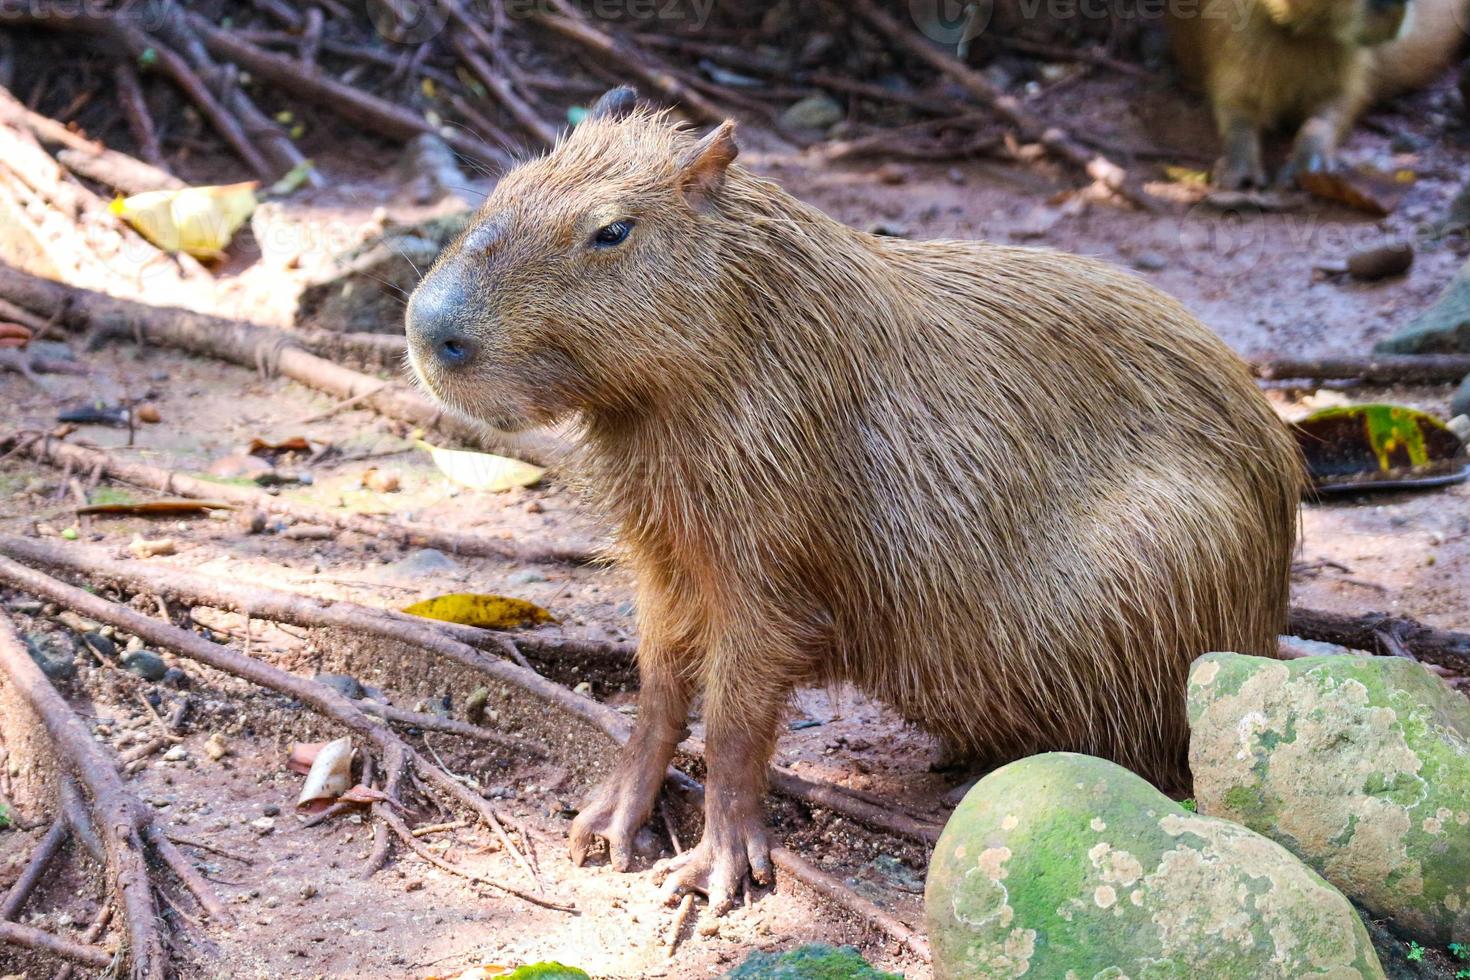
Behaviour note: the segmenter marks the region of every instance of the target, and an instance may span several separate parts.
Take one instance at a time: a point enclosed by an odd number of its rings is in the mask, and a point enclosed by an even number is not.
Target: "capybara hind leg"
[[[1252,187],[1264,187],[1267,181],[1263,164],[1260,133],[1254,122],[1245,117],[1227,114],[1222,123],[1223,155],[1216,168],[1215,181],[1220,188],[1227,190],[1240,190]]]
[[[1336,166],[1336,151],[1340,136],[1348,118],[1346,106],[1334,104],[1307,120],[1298,131],[1290,156],[1278,176],[1278,184],[1284,187],[1294,186],[1301,176],[1332,172]]]
[[[705,800],[705,824],[702,839],[692,850],[657,865],[654,873],[665,882],[664,899],[671,903],[686,891],[698,891],[708,896],[710,912],[718,916],[731,908],[748,873],[758,885],[772,881],[770,846],[761,806],[769,761],[774,747],[777,726],[788,691],[761,693],[745,688],[737,702],[734,692],[707,689],[705,713],[708,725],[706,744],[707,778]]]
[[[572,824],[569,836],[570,855],[577,865],[582,865],[597,838],[607,841],[610,865],[617,871],[627,871],[631,867],[634,837],[651,813],[675,748],[689,733],[686,726],[690,697],[689,685],[665,665],[655,662],[655,667],[642,669],[637,721],[633,733],[621,753],[614,771],[590,794]]]

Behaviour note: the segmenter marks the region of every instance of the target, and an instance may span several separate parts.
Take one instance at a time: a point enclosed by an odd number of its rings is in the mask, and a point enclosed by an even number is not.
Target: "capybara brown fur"
[[[1176,60],[1185,76],[1207,93],[1224,147],[1215,180],[1229,189],[1266,185],[1261,139],[1264,134],[1283,129],[1295,129],[1294,146],[1277,182],[1288,185],[1302,174],[1332,170],[1337,147],[1360,114],[1373,103],[1424,85],[1445,69],[1470,28],[1470,0],[1207,0],[1201,3],[1170,3],[1170,29]]]
[[[1111,265],[1054,252],[965,241],[913,242],[856,232],[740,166],[730,122],[701,139],[617,89],[550,152],[507,173],[468,230],[428,272],[408,305],[410,356],[425,384],[449,407],[507,430],[578,417],[589,484],[615,521],[638,587],[640,697],[636,728],[611,776],[591,794],[571,828],[571,853],[580,862],[600,837],[618,870],[630,866],[632,838],[649,815],[695,694],[703,692],[708,777],[703,841],[664,869],[670,892],[696,888],[724,907],[748,871],[761,881],[771,873],[761,805],[766,769],[793,687],[847,682],[886,702],[954,750],[993,764],[1050,749],[1099,754],[1167,784],[1186,770],[1185,682],[1190,661],[1211,650],[1274,656],[1285,617],[1302,473],[1293,441],[1234,354],[1174,300]]]

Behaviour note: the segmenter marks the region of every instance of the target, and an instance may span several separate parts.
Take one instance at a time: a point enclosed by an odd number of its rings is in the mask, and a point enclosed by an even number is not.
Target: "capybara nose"
[[[472,362],[479,348],[477,341],[465,329],[465,309],[459,289],[431,276],[420,284],[411,297],[406,314],[406,333],[417,357],[422,361],[431,361],[441,368],[451,370],[462,369]]]

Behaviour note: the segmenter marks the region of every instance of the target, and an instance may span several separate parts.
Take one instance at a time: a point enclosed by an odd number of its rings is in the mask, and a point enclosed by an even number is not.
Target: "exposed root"
[[[1470,676],[1470,634],[1432,628],[1407,617],[1378,613],[1353,616],[1292,606],[1289,615],[1288,633],[1302,638],[1327,642],[1384,655],[1403,656],[1448,668]]]
[[[429,762],[378,721],[363,712],[356,704],[325,684],[302,678],[166,623],[151,618],[11,561],[0,557],[0,581],[37,596],[42,596],[82,615],[133,634],[147,643],[299,701],[377,747],[388,777],[388,795],[393,799],[405,773],[411,772],[422,779],[440,798],[468,809],[500,837],[507,850],[518,859],[534,881],[536,877],[488,803],[438,766]],[[375,812],[385,819],[393,815],[388,807],[375,807]]]
[[[0,922],[0,942],[47,953],[95,969],[107,969],[113,964],[114,954],[103,947],[73,942],[42,930],[10,922]]]
[[[39,462],[99,470],[107,476],[141,488],[196,499],[224,500],[234,504],[320,526],[363,534],[370,537],[395,539],[416,547],[433,547],[454,554],[476,557],[493,557],[531,562],[586,564],[594,557],[583,550],[522,548],[514,543],[478,535],[446,531],[424,525],[395,522],[372,516],[282,498],[255,487],[217,483],[134,460],[125,459],[101,449],[72,445],[47,438],[25,440],[23,451]],[[22,445],[23,434],[0,436],[0,448]]]
[[[12,920],[16,918],[34,890],[43,878],[50,864],[70,835],[69,824],[64,813],[57,816],[46,834],[35,848],[24,870],[0,903],[0,921]]]
[[[0,536],[0,552],[129,588],[220,608],[248,608],[254,616],[311,627],[335,626],[414,644],[492,675],[598,728],[619,746],[627,740],[630,726],[623,715],[512,663],[491,659],[435,627],[345,602],[316,600],[288,592],[215,579],[158,565],[117,561],[79,545],[59,550],[39,540]],[[333,689],[288,674],[50,578],[7,559],[0,559],[0,580],[57,602],[93,619],[108,622],[151,643],[293,697],[315,708],[330,701],[335,708],[323,712],[384,747],[388,797],[398,799],[400,782],[410,770],[493,826],[489,806],[441,768],[427,763]],[[773,863],[827,898],[927,957],[927,945],[902,923],[783,847],[772,850]],[[879,808],[832,788],[809,802],[861,821],[884,821],[880,827],[911,837],[916,831],[912,820],[886,821]],[[372,813],[400,838],[413,835],[386,803],[373,803]],[[671,768],[672,784],[696,798],[703,795],[700,783]],[[377,838],[367,872],[369,876],[387,858],[382,838]],[[809,793],[807,788],[782,779],[794,792]],[[403,766],[393,762],[395,752],[402,752]],[[507,836],[501,839],[513,853],[518,853]],[[927,829],[916,839],[929,842]]]

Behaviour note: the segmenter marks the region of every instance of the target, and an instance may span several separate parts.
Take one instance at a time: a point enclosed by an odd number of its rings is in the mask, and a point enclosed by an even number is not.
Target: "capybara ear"
[[[638,95],[633,87],[625,85],[611,89],[601,96],[588,112],[586,118],[591,119],[605,119],[613,121],[622,119],[631,114],[636,107]]]
[[[678,170],[679,187],[692,207],[702,209],[707,207],[712,197],[722,184],[728,167],[738,154],[738,146],[734,138],[735,122],[727,120],[703,138],[681,158]]]

